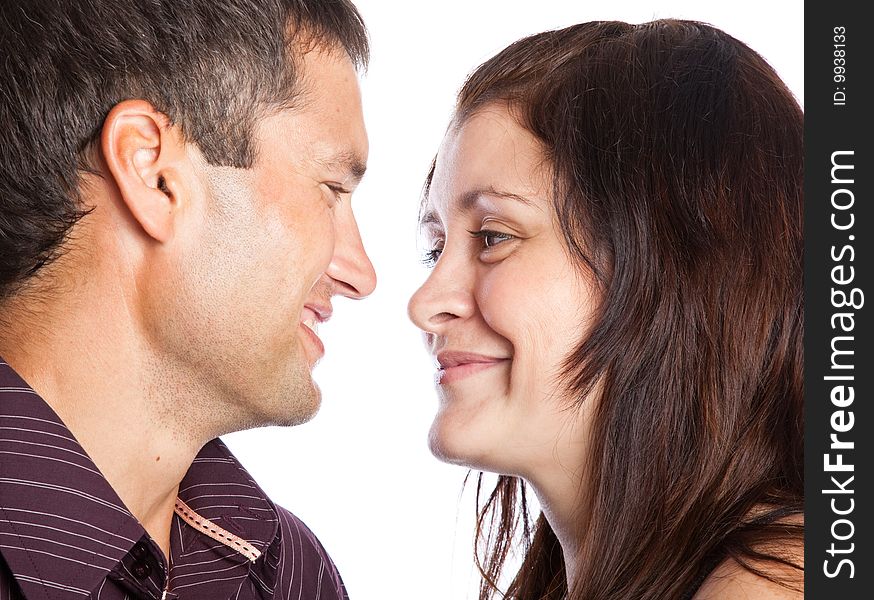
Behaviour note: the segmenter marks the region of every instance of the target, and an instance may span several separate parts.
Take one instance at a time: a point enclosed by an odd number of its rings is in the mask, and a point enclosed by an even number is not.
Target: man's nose
[[[331,262],[325,272],[334,282],[335,293],[344,296],[356,299],[361,299],[371,294],[376,286],[376,274],[373,266],[365,250],[358,227],[351,209],[347,214],[340,216],[336,234],[334,252]]]

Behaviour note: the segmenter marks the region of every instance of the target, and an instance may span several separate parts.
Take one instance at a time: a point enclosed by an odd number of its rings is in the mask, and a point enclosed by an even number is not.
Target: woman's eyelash
[[[506,233],[484,229],[476,231],[468,231],[472,237],[479,238],[483,241],[483,244],[486,249],[490,249],[503,242],[514,238],[515,236]],[[496,239],[496,242],[489,242],[490,239]]]
[[[442,252],[442,248],[435,248],[425,252],[422,257],[421,262],[425,265],[429,267],[433,267],[436,263],[439,257]]]
[[[493,248],[499,244],[517,237],[510,234],[491,230],[484,229],[476,231],[467,231],[472,237],[481,239],[485,250]],[[421,262],[425,265],[431,267],[435,265],[443,251],[443,247],[435,247],[430,250],[425,251],[422,257]]]

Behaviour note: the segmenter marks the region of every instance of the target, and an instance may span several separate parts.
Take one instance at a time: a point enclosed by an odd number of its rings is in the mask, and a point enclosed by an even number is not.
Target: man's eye
[[[483,230],[469,232],[473,237],[481,239],[484,249],[488,250],[508,240],[516,238],[514,236],[506,233],[483,229]]]
[[[334,184],[327,183],[324,184],[327,188],[334,196],[336,202],[338,203],[342,201],[342,195],[350,193],[349,191],[342,187]]]

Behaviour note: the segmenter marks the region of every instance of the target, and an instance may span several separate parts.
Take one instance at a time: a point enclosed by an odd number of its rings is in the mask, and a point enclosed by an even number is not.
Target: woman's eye
[[[501,232],[489,230],[481,230],[477,231],[473,231],[469,232],[473,237],[481,239],[484,249],[490,249],[506,241],[514,238],[516,236]]]
[[[422,263],[429,267],[433,267],[436,263],[442,253],[443,249],[442,247],[434,247],[434,248],[425,252],[422,258]]]

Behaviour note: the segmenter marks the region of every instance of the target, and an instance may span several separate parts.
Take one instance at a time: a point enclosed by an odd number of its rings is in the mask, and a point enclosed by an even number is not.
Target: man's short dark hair
[[[114,105],[131,98],[145,99],[182,129],[185,140],[196,144],[211,164],[250,168],[256,158],[251,136],[256,122],[270,110],[290,107],[301,89],[296,58],[308,48],[325,45],[344,49],[358,69],[366,66],[369,53],[367,33],[359,13],[349,0],[35,0],[0,3],[0,303],[58,254],[73,225],[87,212],[79,195],[80,174],[89,168],[87,150],[99,137],[106,116]]]

